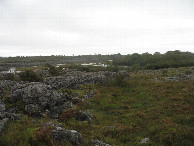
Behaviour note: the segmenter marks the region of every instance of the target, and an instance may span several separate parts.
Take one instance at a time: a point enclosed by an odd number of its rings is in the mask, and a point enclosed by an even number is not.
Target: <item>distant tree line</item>
[[[43,65],[47,63],[56,65],[57,64],[65,63],[63,64],[81,63],[103,63],[107,64],[107,60],[113,60],[113,62],[109,62],[109,63],[112,68],[108,68],[108,69],[113,70],[119,66],[129,66],[133,69],[135,70],[142,69],[158,69],[167,68],[174,67],[172,68],[190,66],[194,66],[194,53],[188,52],[182,52],[178,50],[175,51],[169,51],[164,54],[158,53],[160,52],[156,52],[153,54],[145,53],[141,54],[135,53],[131,55],[121,55],[120,53],[116,54],[106,55],[102,55],[98,54],[94,55],[69,56],[53,56],[55,55],[49,56],[30,56],[26,57],[22,56],[12,57],[0,57],[0,70],[5,70],[5,68],[9,69],[8,68],[13,66],[18,67],[32,66],[39,65]],[[95,69],[91,69],[91,67],[86,67],[76,66],[80,70],[87,71],[96,70],[96,68]],[[100,67],[97,70],[105,70]],[[75,66],[71,66],[71,68],[74,68]]]
[[[194,66],[194,53],[188,52],[182,52],[178,50],[174,51],[169,51],[164,54],[158,53],[160,52],[155,52],[153,55],[148,53],[145,53],[141,54],[135,53],[131,55],[127,55],[119,57],[119,58],[114,60],[113,63],[114,65],[131,66],[133,70],[134,69],[154,69],[173,68],[190,66]]]

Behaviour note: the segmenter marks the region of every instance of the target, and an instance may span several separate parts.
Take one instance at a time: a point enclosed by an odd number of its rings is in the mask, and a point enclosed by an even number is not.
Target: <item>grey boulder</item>
[[[107,144],[103,142],[98,140],[93,140],[92,138],[91,143],[92,145],[95,146],[112,146],[109,144]]]
[[[76,120],[85,121],[92,121],[93,117],[92,113],[88,110],[86,111],[80,110],[80,111],[76,113]]]
[[[52,136],[55,142],[59,143],[63,142],[68,141],[77,146],[83,146],[84,142],[84,141],[80,133],[75,130],[67,130],[63,128],[59,127],[57,127],[56,130],[52,130],[51,133]]]

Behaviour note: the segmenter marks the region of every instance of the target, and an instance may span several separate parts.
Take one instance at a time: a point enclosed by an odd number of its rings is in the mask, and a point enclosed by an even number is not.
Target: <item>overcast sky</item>
[[[0,56],[14,56],[23,55],[27,56],[36,55],[66,55],[101,54],[113,54],[118,53],[125,54],[150,52],[149,53],[159,52],[163,53],[169,50],[177,50],[194,52],[194,0],[0,0]]]

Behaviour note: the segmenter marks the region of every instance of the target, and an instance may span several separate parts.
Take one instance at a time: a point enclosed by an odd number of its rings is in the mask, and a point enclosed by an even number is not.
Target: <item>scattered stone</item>
[[[34,118],[32,121],[33,124],[37,123],[37,122]]]
[[[88,121],[91,122],[93,118],[93,117],[92,113],[88,110],[89,111],[84,111],[80,110],[80,111],[76,113],[76,120],[84,121]]]
[[[4,133],[3,132],[5,129],[5,127],[9,119],[7,118],[2,119],[4,120],[0,120],[0,135]]]
[[[4,114],[4,113],[6,109],[5,105],[2,101],[2,104],[0,100],[0,114]]]
[[[58,127],[62,127],[62,123],[59,123],[55,126]]]
[[[8,112],[5,114],[7,118],[11,119],[13,121],[20,120],[23,115],[22,114],[8,113]]]
[[[176,82],[180,79],[179,78],[175,77],[165,77],[166,82],[167,81],[171,81]]]
[[[68,102],[65,102],[63,106],[65,107],[63,108],[73,108],[74,106],[72,102],[70,101],[66,101]]]
[[[149,140],[149,138],[144,138],[143,141],[142,139],[140,143],[142,144],[146,144]]]
[[[71,142],[72,143],[77,146],[83,146],[84,142],[82,137],[80,133],[74,130],[67,130],[63,128],[59,127],[57,127],[56,130],[52,130],[51,133],[51,134],[53,138],[56,143],[61,143],[67,141]]]
[[[5,117],[6,119],[6,115],[4,114],[0,114],[0,120],[4,119]]]
[[[75,130],[67,130],[65,133],[66,139],[74,144],[78,146],[82,146],[84,143],[83,139],[80,133]]]
[[[114,126],[107,126],[107,128],[113,129],[117,127]]]
[[[17,106],[14,107],[9,109],[7,112],[12,113],[17,113],[18,111],[18,110]]]
[[[71,100],[71,102],[75,105],[79,103],[83,102],[82,99],[81,99],[77,97],[73,97]]]
[[[93,90],[91,91],[86,91],[83,97],[84,97],[84,99],[92,98],[94,95],[94,91]]]
[[[92,145],[95,146],[112,146],[109,144],[107,144],[103,142],[98,140],[93,140],[92,138],[91,143]]]
[[[43,127],[46,128],[51,126],[52,127],[56,125],[51,121],[50,122],[46,122]]]

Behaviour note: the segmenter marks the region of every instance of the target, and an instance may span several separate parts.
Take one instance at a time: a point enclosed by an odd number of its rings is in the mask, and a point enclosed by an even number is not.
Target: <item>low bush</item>
[[[76,113],[75,110],[69,110],[67,111],[62,114],[61,115],[59,118],[60,121],[65,121],[70,118],[74,117]]]
[[[123,87],[127,86],[128,83],[126,82],[125,77],[124,75],[119,74],[117,75],[116,75],[112,83],[110,83],[114,86]]]
[[[59,69],[53,65],[49,64],[46,64],[45,67],[47,67],[49,72],[52,76],[56,76],[60,74],[59,71],[61,70]]]
[[[28,70],[21,72],[19,75],[20,79],[23,81],[38,82],[42,81],[44,79],[39,75],[34,72],[35,71],[29,70]]]

